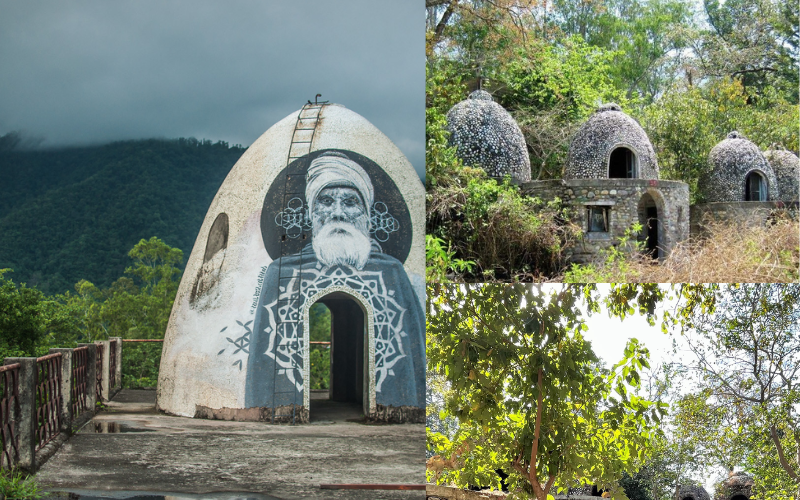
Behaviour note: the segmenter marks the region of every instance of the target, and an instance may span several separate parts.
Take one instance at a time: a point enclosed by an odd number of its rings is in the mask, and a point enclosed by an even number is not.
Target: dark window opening
[[[203,262],[205,263],[212,259],[215,254],[221,250],[224,250],[227,246],[229,226],[228,216],[224,213],[220,213],[215,220],[209,232]]]
[[[731,498],[731,500],[748,500],[748,497],[742,494],[739,494]]]
[[[636,165],[636,158],[634,154],[630,149],[623,147],[619,147],[612,151],[609,160],[609,178],[637,178]]]
[[[747,175],[746,182],[745,201],[767,201],[767,186],[763,176],[756,172],[752,172]]]
[[[608,217],[609,219],[609,211],[608,207],[602,207],[593,206],[587,207],[588,223],[587,232],[608,232],[609,224]]]

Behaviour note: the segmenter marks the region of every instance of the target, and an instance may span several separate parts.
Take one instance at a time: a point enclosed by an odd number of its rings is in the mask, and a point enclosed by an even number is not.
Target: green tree
[[[576,302],[581,298],[580,287],[563,287],[548,294],[533,286],[517,285],[435,286],[428,288],[427,351],[429,367],[446,379],[452,389],[443,414],[458,417],[459,429],[452,441],[440,437],[432,442],[446,448],[445,453],[460,449],[462,465],[445,476],[459,485],[476,484],[500,486],[494,469],[510,470],[509,485],[518,497],[545,500],[550,492],[589,482],[614,489],[618,498],[626,498],[618,485],[623,473],[644,460],[664,409],[659,404],[637,396],[641,370],[648,367],[648,351],[634,339],[626,347],[623,360],[610,370],[603,369],[582,334],[586,327]]]
[[[0,350],[4,352],[4,356],[35,356],[35,348],[45,335],[45,321],[42,309],[43,293],[35,288],[29,288],[22,284],[17,284],[3,275],[10,269],[1,269],[0,274]]]

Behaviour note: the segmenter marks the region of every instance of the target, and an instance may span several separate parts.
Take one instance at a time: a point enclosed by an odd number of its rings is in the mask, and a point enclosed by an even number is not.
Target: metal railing
[[[103,355],[104,351],[102,343],[96,343],[96,376],[95,385],[96,401],[102,401],[103,364]]]
[[[0,366],[0,389],[2,393],[0,400],[0,440],[2,447],[0,454],[0,468],[11,469],[19,460],[19,445],[15,422],[15,416],[19,411],[19,377],[20,363]]]
[[[109,387],[116,387],[116,359],[117,341],[112,339],[109,343],[109,367],[110,365],[109,374]]]
[[[72,361],[71,397],[73,418],[76,418],[88,410],[88,391],[91,387],[88,381],[89,368],[88,363],[88,346],[83,346],[73,350]]]
[[[36,407],[34,425],[36,436],[36,451],[40,449],[59,434],[61,426],[61,407],[63,395],[61,393],[61,376],[62,356],[60,352],[37,358],[36,381]]]

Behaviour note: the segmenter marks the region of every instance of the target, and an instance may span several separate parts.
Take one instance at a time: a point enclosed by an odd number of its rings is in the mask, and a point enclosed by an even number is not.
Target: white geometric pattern
[[[278,373],[285,375],[298,391],[303,391],[303,379],[302,375],[304,344],[302,328],[303,321],[302,312],[306,300],[331,287],[346,287],[356,291],[370,303],[374,311],[375,359],[375,391],[380,392],[383,381],[389,376],[394,376],[393,366],[405,356],[402,339],[409,335],[403,329],[403,321],[406,310],[398,304],[394,297],[395,291],[387,288],[381,271],[360,271],[348,265],[337,265],[325,267],[318,263],[314,269],[301,269],[293,269],[291,278],[285,278],[286,286],[280,286],[278,299],[265,306],[268,316],[268,325],[279,325],[278,331],[269,326],[264,330],[270,340],[265,354],[273,358],[280,368]],[[278,345],[277,355],[273,352]]]

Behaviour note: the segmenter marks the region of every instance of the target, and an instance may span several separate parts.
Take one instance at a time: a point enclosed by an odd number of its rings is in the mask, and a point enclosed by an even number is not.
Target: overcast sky
[[[194,137],[248,146],[273,124],[299,108],[317,93],[362,115],[388,136],[406,155],[422,178],[424,171],[424,15],[420,1],[343,0],[339,1],[196,0],[48,1],[27,2],[0,0],[0,135],[16,130],[44,138],[43,146],[105,142],[118,139]]]

